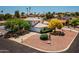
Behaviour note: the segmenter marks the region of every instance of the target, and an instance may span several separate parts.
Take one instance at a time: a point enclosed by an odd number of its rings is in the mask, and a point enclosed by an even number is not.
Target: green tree
[[[2,13],[5,11],[1,10],[1,14]]]
[[[12,15],[8,13],[6,14],[5,14],[4,18],[7,19],[11,19],[12,17]]]
[[[66,26],[69,26],[70,24],[70,20],[66,20]]]
[[[49,12],[47,14],[46,12],[45,19],[50,19],[54,17],[53,14],[54,13]]]
[[[75,12],[75,15],[78,16],[79,16],[79,12]]]
[[[24,16],[26,14],[23,12],[21,12],[21,16]]]
[[[20,14],[19,11],[15,11],[15,16],[16,18],[20,18]]]
[[[0,20],[4,20],[5,15],[4,14],[0,14]]]
[[[5,27],[8,29],[9,29],[14,32],[16,32],[22,30],[29,30],[31,26],[29,22],[27,21],[22,20],[20,19],[21,20],[17,19],[11,19],[7,20],[7,22],[5,23]]]
[[[79,19],[72,19],[70,22],[70,23],[75,29],[75,26],[79,25]]]

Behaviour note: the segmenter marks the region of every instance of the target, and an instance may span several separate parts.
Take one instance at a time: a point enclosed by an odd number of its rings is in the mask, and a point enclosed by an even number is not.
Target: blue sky
[[[41,13],[50,12],[48,11],[53,12],[79,12],[79,6],[31,6],[31,12],[35,12],[39,13],[39,12]],[[30,6],[0,6],[0,10],[3,10],[5,14],[6,13],[9,13],[14,14],[15,11],[18,10],[21,12],[23,12],[27,13],[27,9],[26,8]],[[1,13],[1,12],[0,11],[0,13]]]

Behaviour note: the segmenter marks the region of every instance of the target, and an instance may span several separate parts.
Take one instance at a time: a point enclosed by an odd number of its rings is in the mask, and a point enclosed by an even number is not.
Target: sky
[[[36,12],[36,13],[45,13],[50,11],[50,12],[79,12],[79,6],[30,6],[31,7],[31,12],[33,12],[33,13]],[[11,14],[14,14],[14,13],[16,10],[19,10],[20,12],[24,12],[27,13],[27,9],[29,6],[0,6],[0,11],[3,10],[4,15],[5,13],[11,13]],[[1,13],[1,12],[0,13]]]

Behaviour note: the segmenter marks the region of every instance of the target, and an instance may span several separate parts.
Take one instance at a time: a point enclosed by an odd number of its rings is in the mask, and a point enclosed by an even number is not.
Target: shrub
[[[52,30],[46,27],[44,29],[43,27],[40,31],[40,33],[45,33],[52,32]]]
[[[41,34],[40,37],[41,40],[48,40],[48,35],[46,34]]]
[[[64,36],[66,34],[63,32],[61,32],[60,36]]]
[[[55,31],[50,34],[55,35],[64,36],[65,34],[65,33],[60,31]]]

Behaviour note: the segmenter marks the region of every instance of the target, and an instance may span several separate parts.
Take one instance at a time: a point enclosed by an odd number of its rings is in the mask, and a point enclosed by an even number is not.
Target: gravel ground
[[[0,53],[44,53],[42,52],[41,52],[32,48],[25,46],[13,41],[6,39],[0,38]],[[79,33],[76,38],[75,39],[75,40],[67,51],[61,53],[79,53]]]

